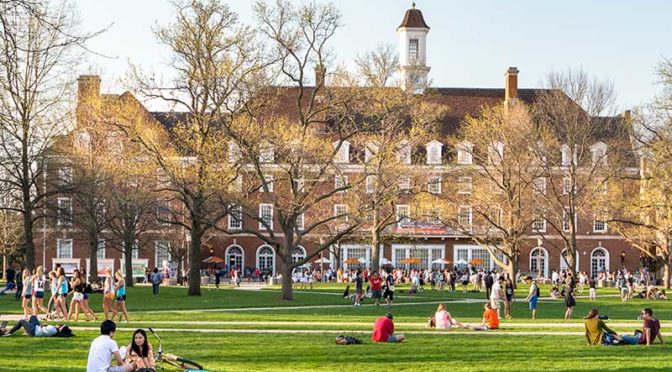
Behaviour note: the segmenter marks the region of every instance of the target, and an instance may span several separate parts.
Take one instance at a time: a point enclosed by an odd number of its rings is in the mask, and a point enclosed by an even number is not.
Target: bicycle
[[[203,366],[193,361],[168,353],[164,353],[161,340],[157,333],[151,328],[147,328],[158,341],[159,345],[154,355],[154,359],[157,363],[160,362],[177,368],[182,370],[189,371],[204,371]],[[161,368],[164,369],[163,365]],[[151,370],[147,370],[148,372]]]

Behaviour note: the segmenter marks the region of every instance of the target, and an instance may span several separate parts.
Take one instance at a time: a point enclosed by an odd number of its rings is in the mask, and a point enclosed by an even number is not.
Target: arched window
[[[275,253],[272,247],[267,245],[263,245],[257,249],[257,266],[263,274],[268,275],[275,275]]]
[[[241,246],[236,245],[232,245],[227,248],[225,255],[226,259],[226,263],[228,264],[230,269],[233,268],[237,268],[244,272],[243,268],[244,258],[244,252]]]
[[[530,253],[530,263],[529,270],[537,276],[548,277],[548,254],[546,250],[542,247],[535,247]]]
[[[305,259],[306,257],[306,251],[303,247],[299,246],[294,251],[292,255],[292,261],[295,263]]]
[[[601,272],[609,272],[609,254],[607,250],[602,247],[596,247],[591,253],[591,276],[595,277]]]

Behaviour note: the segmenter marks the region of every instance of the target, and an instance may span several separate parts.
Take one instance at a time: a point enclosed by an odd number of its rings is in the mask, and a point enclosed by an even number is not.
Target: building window
[[[503,159],[504,153],[504,143],[500,141],[497,141],[493,143],[488,147],[488,156],[490,164],[500,164]]]
[[[398,182],[398,187],[400,191],[405,193],[410,192],[411,184],[411,180],[410,176],[405,175],[401,175]]]
[[[533,180],[533,186],[534,190],[533,191],[537,194],[542,194],[542,195],[546,194],[546,178],[542,177],[538,177]]]
[[[157,201],[157,209],[156,214],[158,222],[163,225],[169,225],[172,220],[172,214],[170,206],[170,200],[166,199],[167,198],[163,198]]]
[[[234,142],[229,142],[228,145],[228,159],[229,163],[234,163],[238,162],[241,156],[241,152],[239,146]]]
[[[536,274],[537,277],[548,277],[547,268],[548,256],[544,248],[538,247],[531,251],[530,256],[530,266],[529,268],[530,272]]]
[[[59,258],[63,258],[72,259],[73,257],[73,240],[71,239],[57,239],[57,248],[56,257]]]
[[[405,227],[409,225],[410,223],[410,207],[407,205],[397,205],[396,208],[396,216],[397,226],[400,227]]]
[[[472,177],[467,176],[463,176],[458,178],[458,194],[471,194],[473,187],[472,181]]]
[[[489,209],[489,214],[490,224],[495,226],[496,227],[501,226],[503,212],[502,208],[501,208],[497,206],[491,206]]]
[[[570,152],[570,150],[569,146],[565,144],[561,146],[561,165],[564,166],[570,166],[570,163],[576,165],[578,164],[578,154],[576,150]]]
[[[605,272],[609,272],[609,255],[605,248],[597,247],[591,254],[591,276],[594,277],[598,275],[598,273]]]
[[[564,232],[569,232],[571,227],[570,224],[570,219],[569,214],[566,208],[563,211],[563,215],[562,228]]]
[[[432,194],[440,194],[442,191],[442,180],[441,176],[432,176],[429,178],[428,185],[428,192]]]
[[[155,265],[158,267],[166,267],[171,260],[170,248],[170,244],[168,241],[160,240],[155,242]]]
[[[606,165],[607,157],[607,148],[608,148],[606,144],[602,142],[599,142],[590,147],[591,157],[592,162],[593,166],[602,165]]]
[[[299,230],[304,230],[305,228],[305,213],[302,213],[297,216],[295,221],[296,223],[296,228]]]
[[[59,168],[58,169],[58,184],[62,187],[67,187],[72,185],[73,177],[73,169],[70,167],[61,167]]]
[[[306,251],[303,247],[299,246],[293,251],[292,256],[292,261],[295,263],[299,262],[305,259],[306,257]]]
[[[336,175],[334,179],[334,189],[341,193],[343,193],[347,191],[347,186],[349,185],[349,181],[348,176],[344,175]]]
[[[164,189],[169,187],[171,182],[170,183],[170,178],[168,174],[166,173],[164,169],[158,168],[156,171],[156,179],[157,189]]]
[[[57,208],[57,226],[68,226],[72,225],[73,221],[73,207],[71,198],[58,198],[57,203],[58,203]]]
[[[258,249],[257,256],[257,267],[266,275],[274,275],[275,268],[274,270],[275,253],[273,249],[269,245],[264,245]]]
[[[419,55],[419,40],[417,39],[409,39],[409,60],[411,63],[415,63],[418,59]]]
[[[546,232],[546,226],[545,211],[541,208],[537,208],[534,213],[534,219],[532,225],[532,230],[535,232]]]
[[[259,162],[262,163],[273,163],[274,161],[274,151],[273,147],[269,144],[265,144],[260,148],[259,155]]]
[[[376,177],[372,175],[368,175],[365,179],[365,192],[369,194],[374,193],[375,193],[376,189]]]
[[[443,145],[437,141],[432,141],[426,145],[427,156],[426,163],[429,164],[437,165],[442,163],[442,149]]]
[[[595,218],[593,222],[593,232],[600,233],[606,232],[607,230],[607,225],[606,218],[607,220],[606,212],[600,212],[595,215]]]
[[[260,220],[259,225],[259,229],[266,229],[273,230],[273,208],[272,204],[259,204],[259,218]]]
[[[91,136],[89,132],[84,131],[77,133],[77,145],[82,149],[89,151],[91,150]]]
[[[473,158],[472,154],[473,146],[471,143],[465,141],[457,145],[457,164],[468,165],[473,163]]]
[[[229,204],[228,229],[242,229],[243,225],[242,206],[233,204]]]
[[[335,156],[335,162],[338,163],[349,163],[350,161],[350,143],[347,141],[343,141],[341,142],[337,141],[333,143],[334,149],[338,148],[337,152]],[[339,145],[340,143],[340,147],[338,147]]]
[[[132,249],[131,253],[132,252],[131,256],[132,260],[137,260],[139,257],[139,250],[138,241],[136,240],[133,245]],[[122,263],[125,259],[125,243],[122,243],[122,244],[124,251],[123,253],[122,251]]]
[[[472,226],[472,208],[469,206],[460,206],[458,209],[458,224],[460,229],[467,230],[471,230]]]
[[[244,263],[244,253],[241,247],[237,245],[233,245],[228,247],[225,253],[226,259],[226,263],[230,265],[230,268],[235,269],[242,269]],[[241,270],[241,274],[245,271]]]
[[[403,164],[411,164],[411,146],[408,144],[403,144],[398,148],[397,153],[397,161]]]
[[[564,177],[562,183],[563,191],[563,195],[569,195],[572,190],[572,186],[571,179],[567,177]]]
[[[347,205],[343,204],[335,204],[334,207],[334,217],[339,217],[344,222],[348,222],[348,209]]]
[[[105,259],[106,254],[105,249],[106,243],[105,239],[99,239],[96,253],[98,259],[100,260]]]
[[[242,187],[243,179],[242,175],[239,174],[232,180],[229,187],[231,191],[236,192],[242,192]]]
[[[274,191],[274,176],[272,175],[264,175],[264,182],[265,188],[262,184],[262,186],[259,191],[260,192],[266,192],[265,187],[266,187],[269,193],[275,192]]]

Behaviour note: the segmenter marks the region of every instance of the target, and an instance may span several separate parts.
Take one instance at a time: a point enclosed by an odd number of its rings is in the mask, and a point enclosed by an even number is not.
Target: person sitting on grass
[[[486,303],[484,307],[485,310],[483,314],[483,319],[481,325],[472,327],[475,330],[494,330],[499,328],[499,318],[496,311],[492,307],[490,303]]]
[[[386,315],[377,319],[374,324],[371,340],[375,342],[392,342],[390,343],[402,342],[405,338],[405,336],[400,334],[394,334],[393,314],[387,313]]]
[[[146,332],[142,329],[137,329],[134,333],[131,343],[126,348],[126,354],[124,360],[127,364],[135,363],[138,369],[156,369],[156,365],[154,359],[152,347],[148,340]]]
[[[57,335],[64,326],[63,324],[59,324],[55,326],[49,325],[41,325],[38,319],[35,315],[31,315],[29,319],[30,320],[20,319],[14,327],[9,330],[5,328],[0,328],[0,335],[5,336],[10,336],[17,331],[22,328],[23,328],[26,335],[33,337],[49,337]]]
[[[660,331],[660,323],[658,319],[653,318],[653,310],[649,308],[642,309],[641,317],[643,321],[642,330],[636,332],[635,336],[623,336],[622,339],[625,344],[637,345],[636,344],[650,345],[658,338],[663,345],[664,341]]]
[[[618,336],[618,334],[607,326],[606,325],[603,320],[598,317],[599,313],[598,309],[595,308],[590,310],[588,314],[585,318],[585,335],[589,346],[594,345],[611,344],[613,343],[605,343],[605,340],[613,340],[613,337],[608,336]]]
[[[88,355],[87,368],[87,372],[127,372],[134,371],[137,367],[136,363],[125,364],[119,352],[118,344],[113,339],[116,329],[116,324],[111,320],[106,320],[101,323],[100,330],[101,335],[92,341]],[[113,356],[118,365],[113,367],[110,366]]]
[[[434,316],[434,324],[437,329],[451,329],[453,326],[461,328],[468,328],[469,326],[464,325],[459,322],[453,318],[446,308],[444,304],[439,304]]]

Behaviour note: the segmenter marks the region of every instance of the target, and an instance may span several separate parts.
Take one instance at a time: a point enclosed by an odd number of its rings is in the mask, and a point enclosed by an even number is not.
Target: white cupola
[[[400,71],[402,75],[402,89],[406,90],[411,89],[414,94],[422,94],[428,82],[427,78],[430,68],[426,66],[426,55],[427,37],[430,27],[426,24],[421,11],[415,8],[414,2],[412,8],[407,10],[401,24],[397,29],[400,42]]]

